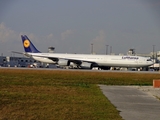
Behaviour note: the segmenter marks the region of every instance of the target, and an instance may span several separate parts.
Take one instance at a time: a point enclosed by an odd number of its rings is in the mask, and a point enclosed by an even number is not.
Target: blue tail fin
[[[36,48],[29,39],[26,35],[21,35],[23,45],[25,52],[37,53],[41,52],[36,49]]]

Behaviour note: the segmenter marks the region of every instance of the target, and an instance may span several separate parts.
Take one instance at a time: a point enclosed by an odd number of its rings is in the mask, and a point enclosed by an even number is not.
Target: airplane
[[[97,67],[101,69],[108,69],[111,67],[117,67],[136,68],[145,67],[149,66],[153,64],[153,61],[148,57],[136,56],[118,55],[104,55],[86,54],[77,54],[59,53],[43,53],[38,50],[29,39],[26,35],[21,35],[22,42],[23,44],[24,50],[23,54],[28,57],[35,59],[37,61],[43,62],[46,63],[50,63],[55,64],[61,66],[71,66],[73,65],[77,67],[77,68],[86,69],[92,69],[93,67]]]

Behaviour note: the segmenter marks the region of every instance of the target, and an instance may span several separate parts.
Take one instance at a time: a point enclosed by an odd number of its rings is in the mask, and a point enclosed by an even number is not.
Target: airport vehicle
[[[101,69],[108,69],[111,67],[121,67],[132,68],[132,67],[136,68],[145,67],[149,66],[153,64],[153,61],[148,57],[135,56],[111,55],[103,55],[85,54],[77,54],[59,53],[43,53],[38,50],[29,39],[26,35],[21,35],[22,41],[24,48],[25,52],[23,54],[36,60],[41,62],[50,63],[56,64],[60,66],[73,66],[77,68],[88,69],[92,69],[93,67],[97,67]]]

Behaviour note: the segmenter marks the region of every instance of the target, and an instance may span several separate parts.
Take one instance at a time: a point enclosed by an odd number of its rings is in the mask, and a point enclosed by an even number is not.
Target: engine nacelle
[[[58,59],[60,60],[56,63],[60,66],[69,66],[69,61],[64,59]]]
[[[91,69],[92,67],[92,63],[85,62],[81,62],[83,63],[80,65],[81,68],[86,69]]]

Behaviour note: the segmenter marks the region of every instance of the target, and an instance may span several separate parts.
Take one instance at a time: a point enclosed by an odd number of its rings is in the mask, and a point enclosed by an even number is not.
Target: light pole
[[[156,63],[155,62],[154,58],[155,59],[154,57],[155,45],[153,45],[153,63]],[[153,70],[154,68],[154,64],[153,65]]]
[[[93,43],[91,43],[91,54],[93,54]]]
[[[110,46],[110,56],[112,52],[112,46]]]
[[[108,46],[110,45],[106,45],[106,56],[108,53]]]

